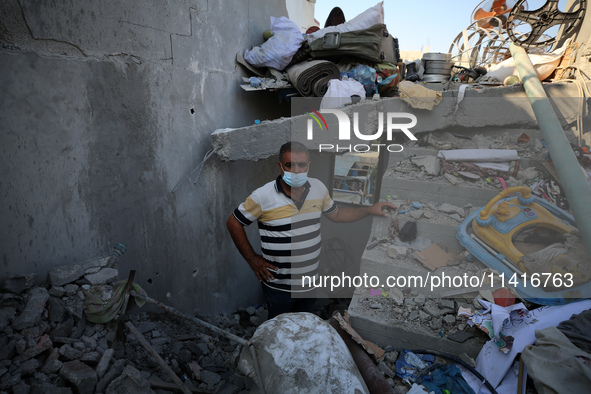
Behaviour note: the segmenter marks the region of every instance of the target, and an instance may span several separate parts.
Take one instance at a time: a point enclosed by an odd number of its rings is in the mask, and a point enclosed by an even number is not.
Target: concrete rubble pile
[[[134,336],[128,333],[123,341],[116,342],[117,322],[98,324],[87,322],[84,312],[85,293],[93,286],[112,286],[117,279],[117,269],[101,267],[101,259],[93,262],[55,269],[50,272],[47,285],[36,286],[37,274],[15,275],[4,282],[0,304],[0,392],[29,393],[72,393],[169,392],[174,389],[170,378]],[[241,348],[236,344],[215,333],[209,334],[192,322],[156,313],[133,310],[127,318],[148,341],[152,347],[192,392],[240,393],[250,392],[254,381],[235,370]],[[373,298],[372,308],[387,301],[398,304],[398,318],[425,324],[435,331],[448,330],[447,334],[467,329],[465,324],[456,325],[454,302],[442,300],[440,306],[431,300],[407,298],[401,293],[392,292],[388,298]],[[251,338],[256,329],[266,318],[266,310],[250,306],[230,315],[218,315],[207,319],[210,323],[235,335],[246,338]],[[376,364],[396,393],[405,393],[410,387],[394,374],[398,351],[392,347],[387,347],[383,356]],[[335,304],[323,299],[318,312],[326,317]]]
[[[527,136],[528,142],[519,142],[516,134],[507,131],[496,135],[487,135],[479,134],[468,136],[446,132],[428,134],[416,142],[408,144],[407,150],[411,152],[418,150],[414,155],[398,162],[395,167],[391,164],[386,176],[408,179],[412,179],[456,185],[461,185],[498,190],[502,190],[503,186],[498,177],[503,178],[507,187],[519,186],[528,183],[532,183],[537,179],[545,177],[541,170],[541,163],[545,161],[547,151],[541,139]],[[452,149],[511,149],[516,150],[520,158],[519,164],[517,161],[510,162],[508,171],[498,171],[476,168],[476,174],[468,171],[457,171],[451,166],[446,166],[446,162],[437,158],[437,152]],[[527,130],[527,134],[534,134],[533,130]]]
[[[376,316],[380,315],[381,319],[386,319],[396,326],[405,325],[411,328],[429,332],[431,335],[448,338],[462,338],[457,342],[463,342],[467,339],[473,337],[474,346],[481,346],[489,339],[481,331],[466,324],[466,319],[457,315],[460,307],[482,309],[480,304],[475,305],[476,299],[465,298],[451,299],[426,298],[415,291],[404,293],[398,289],[391,289],[382,292],[381,296],[373,296],[369,289],[363,289],[358,292],[357,302],[375,312]],[[457,333],[466,333],[460,335]]]
[[[84,303],[88,289],[97,285],[111,288],[118,276],[117,269],[105,267],[106,258],[72,266],[56,268],[49,273],[47,284],[37,287],[37,274],[19,275],[11,277],[4,282],[0,299],[0,393],[72,393],[171,392],[162,388],[176,391],[170,377],[130,332],[123,340],[116,342],[117,322],[98,324],[88,322],[84,313]],[[127,318],[148,341],[152,347],[193,392],[211,392],[230,393],[249,392],[253,381],[234,371],[225,363],[238,355],[237,344],[215,334],[209,335],[194,323],[156,313],[133,310]],[[241,337],[250,337],[265,318],[263,308],[256,309],[251,306],[230,316],[220,315],[211,318],[210,323]]]

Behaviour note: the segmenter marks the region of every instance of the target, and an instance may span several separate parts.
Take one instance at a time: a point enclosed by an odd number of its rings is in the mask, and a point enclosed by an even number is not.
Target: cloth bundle
[[[324,96],[328,88],[328,82],[332,79],[340,79],[340,73],[338,67],[332,62],[324,60],[309,60],[293,65],[286,70],[292,84],[302,96],[307,97],[313,96],[320,97]]]
[[[297,25],[292,21],[285,17],[275,18],[271,16],[271,31],[274,35],[262,45],[245,51],[244,58],[248,63],[256,67],[267,67],[282,70],[290,63],[293,57],[301,46],[304,39]]]

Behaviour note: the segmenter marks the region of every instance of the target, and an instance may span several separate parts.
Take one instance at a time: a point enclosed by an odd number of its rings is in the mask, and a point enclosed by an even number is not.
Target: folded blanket
[[[323,97],[328,88],[328,82],[332,79],[340,79],[340,73],[338,67],[332,62],[324,60],[309,60],[294,65],[286,69],[291,82],[302,96],[307,97]]]

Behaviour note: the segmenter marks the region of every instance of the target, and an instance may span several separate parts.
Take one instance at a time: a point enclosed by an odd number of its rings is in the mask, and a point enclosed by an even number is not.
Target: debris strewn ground
[[[173,385],[169,376],[130,332],[123,341],[116,342],[117,323],[97,324],[88,322],[84,314],[84,301],[91,286],[88,276],[91,271],[93,284],[113,288],[117,269],[78,265],[73,267],[54,270],[50,273],[50,279],[55,285],[35,286],[36,274],[15,276],[5,281],[0,304],[0,392],[60,393],[77,392],[150,392],[150,385],[155,392],[168,392],[157,388]],[[145,312],[136,307],[129,313],[129,320],[186,385],[197,392],[219,392],[228,393],[249,392],[252,381],[233,370],[227,362],[236,356],[237,344],[204,329],[189,321],[155,312]],[[250,337],[266,317],[265,309],[250,306],[234,314],[209,317],[209,322],[240,337]]]
[[[385,177],[417,180],[498,190],[502,190],[503,186],[497,176],[505,179],[507,188],[532,182],[543,176],[539,167],[541,162],[546,160],[547,151],[538,132],[527,130],[533,136],[526,142],[518,142],[519,133],[515,130],[492,135],[488,134],[472,134],[443,132],[439,133],[430,133],[424,136],[417,142],[412,142],[406,145],[405,149],[410,152],[419,147],[428,156],[423,154],[396,161],[395,157],[391,158],[388,171],[386,172]],[[436,156],[438,151],[453,149],[511,149],[516,150],[520,158],[520,162],[510,162],[508,171],[503,172],[483,169],[477,169],[476,173],[459,169],[438,160]]]

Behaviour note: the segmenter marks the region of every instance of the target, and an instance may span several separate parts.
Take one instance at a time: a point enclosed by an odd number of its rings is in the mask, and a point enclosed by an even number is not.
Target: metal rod
[[[116,341],[120,341],[125,339],[125,333],[123,327],[124,321],[126,317],[130,300],[130,293],[132,289],[133,282],[136,270],[130,270],[130,272],[124,289],[123,296],[124,297],[122,309],[118,319],[116,335]]]
[[[330,321],[330,325],[335,329],[346,345],[350,352],[355,363],[371,394],[394,393],[396,392],[394,390],[386,380],[384,376],[361,346],[357,343],[341,328],[339,323],[334,315]]]
[[[253,361],[256,375],[255,378],[258,382],[263,394],[267,394],[263,385],[262,376],[255,348],[251,342],[210,324],[199,319],[185,314],[161,302],[133,291],[131,292],[132,296],[139,298],[151,304],[161,308],[174,315],[191,321],[212,331],[223,336],[248,348]]]
[[[207,328],[223,336],[244,346],[249,346],[250,342],[226,331],[201,320],[197,318],[187,315],[161,302],[133,291],[132,290],[132,295],[137,298],[141,299],[149,303],[159,307],[174,315],[191,321],[199,325]]]
[[[135,326],[129,322],[124,323],[128,328],[138,340],[150,354],[179,387],[183,393],[188,394],[192,394],[191,391],[170,368],[153,348],[147,341]]]
[[[171,190],[171,193],[175,193],[177,189],[185,183],[193,174],[193,173],[198,172],[198,173],[193,183],[196,183],[199,178],[205,162],[209,159],[214,152],[215,152],[213,148],[206,153],[204,158],[197,167],[194,168],[180,183]]]
[[[496,258],[498,259],[509,268],[520,275],[524,274],[525,273],[512,264],[509,260],[505,258],[501,259],[498,258],[499,253],[492,248],[474,234],[470,234],[471,238],[473,239],[480,245],[484,248]]]

